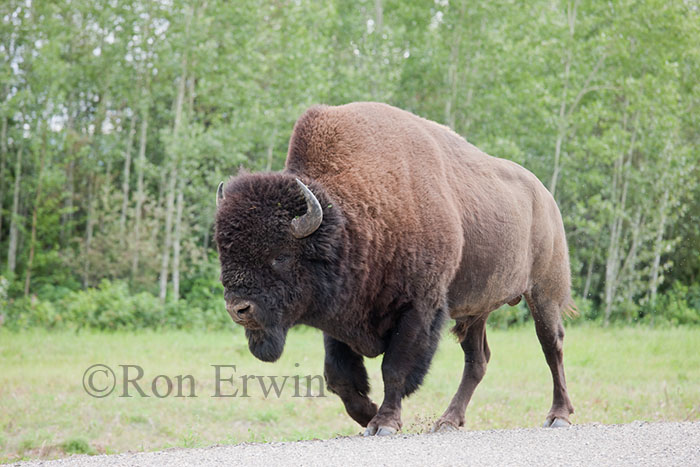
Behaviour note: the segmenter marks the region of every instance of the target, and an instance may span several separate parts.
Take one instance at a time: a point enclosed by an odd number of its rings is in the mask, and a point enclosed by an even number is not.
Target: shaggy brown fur
[[[233,318],[246,326],[251,350],[260,358],[273,361],[281,354],[287,329],[300,322],[323,329],[326,349],[325,373],[329,389],[339,394],[352,418],[368,428],[366,434],[387,434],[399,430],[401,399],[419,387],[436,347],[442,322],[448,316],[457,320],[455,329],[465,353],[465,367],[460,388],[436,427],[462,426],[467,403],[484,373],[489,354],[484,325],[489,313],[506,303],[515,305],[525,296],[554,379],[554,401],[545,425],[565,425],[573,408],[567,395],[562,362],[563,329],[560,314],[571,306],[569,262],[563,223],[554,199],[534,175],[513,162],[489,156],[446,127],[381,103],[355,103],[337,107],[313,107],[298,119],[291,137],[285,170],[279,174],[242,175],[229,182],[217,214],[216,233],[228,303],[245,303],[229,307]],[[320,228],[306,239],[296,239],[289,234],[289,220],[305,212],[305,204],[293,180],[298,177],[306,183],[322,204],[325,216]],[[369,385],[361,356],[374,356],[384,353],[382,369],[385,386],[385,400],[379,409],[368,399]],[[246,316],[231,312],[243,306]],[[275,265],[281,254],[284,266]]]

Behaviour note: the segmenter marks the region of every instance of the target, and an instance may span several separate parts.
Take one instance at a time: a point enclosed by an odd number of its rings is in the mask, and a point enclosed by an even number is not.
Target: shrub
[[[505,305],[495,311],[489,316],[488,325],[493,328],[504,329],[513,326],[521,325],[531,319],[530,314],[523,298],[519,304],[513,307]]]
[[[653,303],[648,303],[643,306],[640,313],[644,321],[655,324],[682,325],[696,325],[700,324],[700,285],[694,284],[691,288],[677,281],[672,286],[666,293],[658,295]]]
[[[217,281],[205,275],[201,275],[188,282],[187,296],[177,301],[170,301],[163,305],[158,297],[149,292],[133,293],[126,282],[103,280],[98,287],[84,290],[71,291],[63,287],[45,285],[38,289],[36,296],[8,299],[8,282],[0,275],[0,313],[7,327],[14,330],[38,327],[50,329],[55,328],[81,329],[86,328],[110,331],[148,329],[230,329],[234,327],[224,307],[222,287]],[[657,325],[700,325],[700,285],[687,286],[677,281],[665,292],[657,296],[655,303],[647,303],[640,306],[632,302],[622,302],[616,307],[613,318],[622,323],[636,321]],[[514,307],[504,306],[490,316],[488,323],[491,328],[505,328],[521,325],[532,319],[524,300]],[[601,311],[594,301],[576,297],[575,301],[580,316],[569,323],[601,320]]]
[[[103,280],[97,288],[67,292],[56,288],[47,288],[47,297],[34,296],[27,298],[21,298],[10,302],[4,307],[6,325],[11,329],[68,327],[77,329],[88,328],[103,330],[126,330],[167,328],[174,329],[222,329],[232,325],[224,306],[222,294],[215,290],[199,288],[186,299],[161,304],[159,298],[147,292],[132,294],[125,282]]]
[[[94,454],[94,450],[90,446],[84,439],[71,439],[61,444],[61,447],[65,453],[72,454]]]

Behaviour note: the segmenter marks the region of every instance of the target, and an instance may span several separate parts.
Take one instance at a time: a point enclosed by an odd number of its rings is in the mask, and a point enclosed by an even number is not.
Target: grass
[[[271,365],[252,358],[241,331],[210,333],[163,332],[119,333],[34,331],[19,333],[0,331],[0,461],[6,462],[24,458],[53,458],[75,453],[104,453],[224,444],[324,438],[357,434],[361,428],[347,416],[338,397],[327,393],[325,397],[295,397],[294,382],[299,381],[299,394],[305,394],[306,375],[322,375],[323,351],[321,334],[313,329],[291,331],[282,360]],[[565,344],[565,363],[570,394],[577,412],[572,416],[573,423],[623,423],[638,420],[700,420],[700,330],[691,328],[662,329],[634,328],[602,329],[594,326],[569,327]],[[492,357],[488,371],[467,410],[467,430],[539,426],[551,403],[551,378],[531,325],[516,329],[488,331]],[[462,353],[454,338],[445,335],[423,388],[404,402],[404,433],[425,432],[447,406],[458,384],[462,368]],[[138,397],[132,386],[128,390],[133,397],[120,397],[121,382],[113,394],[103,398],[89,397],[83,388],[83,372],[94,363],[107,364],[121,378],[120,364],[140,365],[145,373],[139,384],[149,397]],[[196,397],[153,397],[152,379],[161,374],[169,377],[177,393],[177,375],[193,375]],[[279,398],[273,391],[265,398],[260,378],[248,378],[248,397],[242,397],[244,375],[260,376],[269,391],[270,375],[290,376]],[[221,369],[221,379],[233,376],[235,387],[223,381],[221,388],[224,394],[239,390],[238,397],[210,397],[215,393],[214,365],[237,365],[235,374],[231,368]],[[381,401],[380,358],[367,361],[375,400]],[[155,392],[166,393],[169,385],[163,376],[156,381]],[[94,377],[96,387],[106,384],[102,373]],[[312,394],[319,392],[317,379],[311,380]],[[182,395],[189,395],[189,387],[184,379]]]

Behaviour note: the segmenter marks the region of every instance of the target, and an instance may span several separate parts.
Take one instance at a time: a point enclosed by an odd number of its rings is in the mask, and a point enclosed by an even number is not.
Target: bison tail
[[[579,311],[572,297],[569,297],[567,304],[563,307],[562,312],[564,316],[571,319],[575,318],[579,316]]]

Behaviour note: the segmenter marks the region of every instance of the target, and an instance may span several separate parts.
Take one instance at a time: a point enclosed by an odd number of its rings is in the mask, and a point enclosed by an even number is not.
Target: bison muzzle
[[[544,426],[568,426],[573,407],[567,394],[562,358],[563,330],[561,314],[572,309],[568,252],[561,215],[552,196],[532,173],[512,162],[489,156],[446,127],[387,105],[375,103],[355,103],[337,107],[319,106],[304,112],[293,129],[284,171],[278,173],[240,174],[217,188],[216,236],[227,309],[233,320],[244,327],[251,352],[262,361],[275,361],[282,355],[288,329],[300,323],[322,329],[326,354],[324,368],[327,387],[341,398],[349,415],[366,429],[365,435],[393,434],[401,428],[401,401],[420,386],[436,349],[445,319],[456,319],[454,330],[464,351],[464,371],[456,394],[434,427],[441,430],[463,426],[466,406],[485,373],[490,354],[485,327],[489,313],[507,303],[515,305],[525,297],[553,379],[555,395]],[[369,398],[370,385],[362,358],[383,355],[384,400],[379,408]]]

